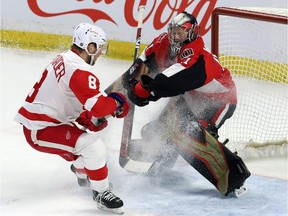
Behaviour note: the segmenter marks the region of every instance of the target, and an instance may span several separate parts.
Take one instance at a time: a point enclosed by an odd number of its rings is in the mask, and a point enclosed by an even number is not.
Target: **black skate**
[[[71,171],[76,175],[78,184],[80,187],[88,187],[90,183],[88,179],[89,178],[79,178],[77,175],[77,171],[73,164],[70,166]]]
[[[120,198],[116,196],[109,190],[107,190],[102,193],[98,193],[98,192],[93,190],[93,198],[94,200],[97,204],[98,209],[111,212],[117,214],[124,214],[124,212],[121,207],[123,206],[123,202]]]
[[[226,156],[228,164],[230,168],[228,179],[228,186],[226,196],[231,192],[231,193],[235,195],[233,196],[240,197],[248,193],[248,189],[244,184],[246,180],[251,174],[241,157],[237,156],[237,152],[233,153],[231,151],[227,151],[226,147],[224,146],[223,145],[223,150]]]
[[[218,140],[219,137],[218,132],[218,128],[216,128],[216,126],[209,124],[207,124],[209,125],[205,128],[207,132],[208,132],[214,137]]]

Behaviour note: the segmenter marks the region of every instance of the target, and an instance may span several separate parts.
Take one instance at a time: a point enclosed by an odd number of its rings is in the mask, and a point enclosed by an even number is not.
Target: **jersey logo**
[[[65,69],[63,56],[59,55],[53,60],[52,64],[54,71],[54,73],[56,77],[58,82],[65,73]]]
[[[194,52],[192,48],[187,48],[183,50],[180,55],[180,59],[182,60],[191,56],[194,55]]]
[[[71,138],[71,132],[69,131],[67,131],[66,136],[66,140],[72,139]]]

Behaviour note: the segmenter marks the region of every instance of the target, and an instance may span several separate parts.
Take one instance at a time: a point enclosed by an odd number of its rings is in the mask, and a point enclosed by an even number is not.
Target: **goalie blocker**
[[[150,73],[148,68],[139,57],[133,63],[133,65],[124,73],[119,77],[109,86],[105,89],[105,93],[108,94],[112,92],[120,92],[124,94],[127,94],[126,89],[130,88],[129,87],[129,81],[132,79],[139,80],[141,75],[148,75],[148,73],[151,77],[151,73]]]

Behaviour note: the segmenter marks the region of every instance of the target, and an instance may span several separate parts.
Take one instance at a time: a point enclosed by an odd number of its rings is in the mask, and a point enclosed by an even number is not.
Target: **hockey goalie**
[[[172,167],[180,155],[205,178],[209,181],[225,196],[232,192],[238,197],[247,192],[244,182],[251,174],[240,157],[230,151],[224,144],[218,141],[218,130],[233,114],[236,108],[237,100],[236,87],[228,69],[221,66],[217,58],[205,47],[196,18],[184,11],[177,15],[168,26],[168,31],[158,36],[146,48],[123,76],[123,84],[127,91],[128,97],[133,104],[143,107],[148,105],[152,101],[157,103],[162,98],[170,98],[168,102],[157,119],[146,124],[141,131],[142,139],[130,141],[128,148],[129,158],[134,161],[151,162],[151,167],[147,170],[147,174],[156,174]]]

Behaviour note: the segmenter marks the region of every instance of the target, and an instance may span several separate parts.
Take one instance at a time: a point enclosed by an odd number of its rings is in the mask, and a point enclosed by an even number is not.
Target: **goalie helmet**
[[[172,21],[169,25],[168,27],[169,39],[171,46],[171,51],[174,56],[178,54],[183,46],[188,43],[197,39],[199,35],[200,29],[196,19],[193,15],[189,14],[185,11],[179,14],[175,17],[174,17]]]
[[[99,27],[88,23],[80,23],[75,29],[73,35],[73,44],[74,44],[80,48],[86,50],[86,52],[90,55],[95,55],[88,52],[87,48],[90,43],[95,43],[96,45],[97,50],[101,50],[101,54],[106,54],[108,50],[108,43],[107,41],[105,32]]]

